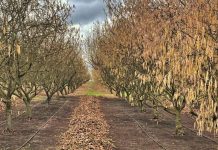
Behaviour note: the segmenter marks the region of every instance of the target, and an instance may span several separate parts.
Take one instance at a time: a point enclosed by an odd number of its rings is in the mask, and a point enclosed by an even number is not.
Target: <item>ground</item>
[[[2,134],[0,134],[0,150],[6,150],[27,149],[25,150],[69,149],[66,145],[71,146],[71,149],[100,149],[139,150],[157,150],[161,149],[174,150],[218,150],[218,138],[212,134],[206,133],[204,137],[197,136],[196,132],[193,128],[193,124],[194,120],[186,114],[183,114],[183,122],[186,134],[183,136],[178,136],[174,135],[174,117],[161,110],[161,118],[158,122],[152,119],[152,110],[148,107],[145,112],[141,112],[137,107],[132,107],[124,100],[118,98],[108,92],[103,88],[91,82],[89,82],[81,87],[74,93],[64,97],[54,97],[49,107],[39,101],[35,101],[33,111],[33,119],[29,122],[24,114],[13,119],[14,134],[10,135],[6,135],[2,133],[4,129],[4,122],[3,112],[0,113],[0,128]],[[24,111],[23,105],[19,105],[20,112]]]

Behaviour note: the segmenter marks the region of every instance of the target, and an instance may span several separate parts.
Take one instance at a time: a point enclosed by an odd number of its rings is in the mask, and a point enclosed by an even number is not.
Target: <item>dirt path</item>
[[[81,97],[79,106],[76,108],[72,114],[72,118],[69,127],[68,131],[63,134],[61,138],[62,148],[64,150],[110,150],[114,147],[111,141],[112,140],[107,137],[109,132],[108,128],[109,128],[107,123],[104,118],[104,114],[100,111],[100,107],[99,100],[96,98],[92,96],[84,96],[82,97]]]

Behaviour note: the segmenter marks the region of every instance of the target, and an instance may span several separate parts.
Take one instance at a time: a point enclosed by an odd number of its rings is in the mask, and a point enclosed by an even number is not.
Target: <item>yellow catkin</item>
[[[215,79],[214,88],[215,86],[214,91],[216,91],[218,86],[217,85],[217,80],[216,81]]]
[[[12,55],[11,54],[11,45],[8,45],[8,56]]]
[[[6,33],[6,28],[4,26],[2,30],[3,30],[3,35],[7,34]]]

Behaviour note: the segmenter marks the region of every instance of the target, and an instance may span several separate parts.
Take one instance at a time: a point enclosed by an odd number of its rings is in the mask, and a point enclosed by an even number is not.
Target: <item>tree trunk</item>
[[[127,93],[127,97],[126,98],[129,103],[130,101],[130,96],[129,92],[125,92]]]
[[[47,97],[46,101],[49,106],[51,100],[51,96],[47,96]]]
[[[67,95],[69,94],[66,86],[64,89],[64,94]]]
[[[59,91],[57,91],[57,97],[59,100],[60,96]]]
[[[176,121],[175,119],[176,127],[176,135],[184,135],[183,127],[181,121],[181,111],[177,110],[175,111],[176,117]]]
[[[45,91],[47,97],[46,102],[49,106],[51,99],[52,96],[50,96],[49,92]]]
[[[154,100],[153,101],[153,115],[154,115],[153,119],[158,119],[159,118],[158,109],[158,108]]]
[[[110,93],[113,94],[113,91],[110,87]]]
[[[63,90],[60,90],[61,95],[64,96],[64,94]]]
[[[31,121],[32,117],[32,108],[31,110],[30,102],[27,102],[25,103],[26,107],[26,112],[29,120],[30,119]]]
[[[6,103],[6,130],[8,131],[12,131],[12,104],[11,100],[8,100]]]
[[[118,96],[120,96],[120,92],[118,90],[116,93],[116,96],[120,97]]]

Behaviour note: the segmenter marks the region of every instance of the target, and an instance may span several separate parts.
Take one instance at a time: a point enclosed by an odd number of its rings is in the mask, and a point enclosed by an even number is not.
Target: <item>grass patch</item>
[[[92,96],[103,96],[103,94],[97,91],[91,90],[87,91],[87,94],[85,95]]]
[[[88,87],[88,91],[87,89],[86,95],[91,96],[103,96],[103,93],[99,92],[100,91],[95,90],[96,83],[92,81],[90,81],[90,83],[89,81],[87,85]]]
[[[100,85],[100,84],[93,81],[90,81],[86,83],[83,87],[84,89],[82,95],[90,96],[101,97],[114,97],[114,95],[107,91],[106,90],[104,86]]]

